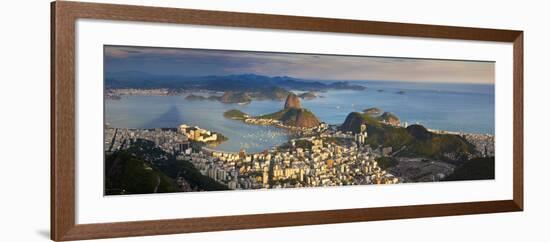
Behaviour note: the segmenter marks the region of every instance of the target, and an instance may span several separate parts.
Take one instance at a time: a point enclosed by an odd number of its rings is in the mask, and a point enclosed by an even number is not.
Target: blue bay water
[[[363,110],[370,107],[377,107],[383,110],[395,113],[402,121],[410,124],[419,123],[431,129],[466,132],[494,134],[494,85],[458,84],[420,84],[414,83],[369,81],[362,83],[369,88],[365,91],[347,90],[335,90],[319,93],[322,97],[310,100],[302,100],[302,106],[312,111],[324,122],[331,124],[341,124],[350,112]],[[222,113],[230,109],[237,109],[252,115],[266,114],[280,110],[284,106],[284,101],[254,101],[247,105],[225,104],[215,101],[190,101],[181,96],[126,96],[119,100],[107,100],[105,106],[106,122],[117,128],[142,128],[175,127],[183,123],[199,126],[206,129],[221,133],[230,139],[217,146],[216,149],[235,152],[243,148],[250,152],[258,152],[270,148],[288,140],[290,134],[282,129],[266,126],[255,126],[224,118]],[[397,94],[401,90],[404,94]]]

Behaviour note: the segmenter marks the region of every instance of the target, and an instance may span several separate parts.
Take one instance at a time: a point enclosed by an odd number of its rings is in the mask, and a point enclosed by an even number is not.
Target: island
[[[252,98],[249,93],[243,92],[237,92],[229,91],[227,92],[226,92],[221,96],[219,100],[223,103],[248,103],[252,101]]]
[[[250,117],[249,116],[249,115],[239,110],[235,109],[231,109],[223,113],[223,116],[226,118],[237,120],[244,120]]]
[[[186,96],[185,99],[191,101],[195,101],[212,100],[219,100],[219,97],[215,96],[206,96],[191,94],[190,94]]]
[[[276,87],[266,88],[260,89],[253,91],[226,91],[221,95],[197,95],[193,93],[187,95],[184,99],[191,101],[217,101],[228,104],[231,103],[245,104],[249,103],[253,100],[284,100],[290,92],[282,88]]]
[[[310,100],[314,99],[318,97],[318,95],[314,92],[308,91],[310,92],[306,92],[299,95],[299,97],[306,100]]]
[[[321,123],[315,114],[301,106],[300,97],[293,93],[289,93],[282,110],[273,113],[261,115],[253,117],[239,110],[233,109],[225,112],[223,117],[239,120],[249,124],[264,125],[271,125],[283,128],[298,130],[312,130],[320,127]]]

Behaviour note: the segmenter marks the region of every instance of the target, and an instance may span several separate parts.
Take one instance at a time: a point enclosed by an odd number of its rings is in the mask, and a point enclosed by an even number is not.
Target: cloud
[[[426,82],[490,83],[494,83],[494,62],[421,59],[382,57],[375,57],[328,55],[235,51],[140,47],[106,46],[105,51],[105,57],[110,69],[138,70],[168,74],[207,75],[218,75],[252,73],[271,76],[291,76],[301,78],[323,80],[384,80]]]
[[[104,53],[107,58],[124,58],[128,57],[128,52],[127,52],[122,49],[115,48],[111,48],[107,47],[106,49],[105,47],[105,51]]]

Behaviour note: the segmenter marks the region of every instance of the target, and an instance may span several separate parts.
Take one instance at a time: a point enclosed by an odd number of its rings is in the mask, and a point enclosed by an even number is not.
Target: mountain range
[[[214,75],[204,76],[161,75],[153,74],[140,71],[125,71],[121,72],[105,72],[105,86],[108,88],[159,88],[182,89],[195,89],[221,91],[255,91],[262,90],[268,87],[278,87],[286,89],[310,91],[321,91],[331,89],[341,89],[364,90],[366,87],[345,81],[324,81],[308,80],[285,76],[276,76],[272,77],[254,74],[246,74],[219,76]]]

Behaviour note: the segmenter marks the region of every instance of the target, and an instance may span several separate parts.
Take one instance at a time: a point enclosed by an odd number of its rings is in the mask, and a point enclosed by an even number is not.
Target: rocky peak
[[[287,97],[284,108],[286,109],[290,108],[301,109],[301,104],[300,99],[296,94],[292,93],[290,93]]]

